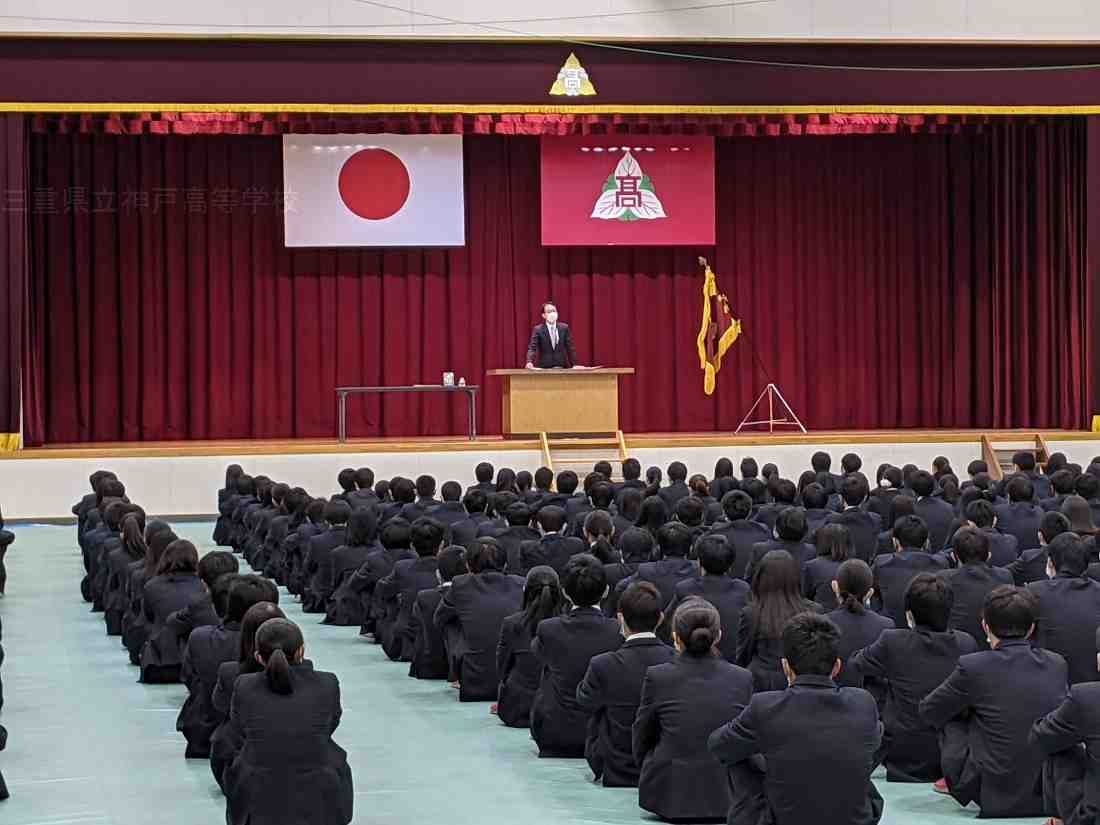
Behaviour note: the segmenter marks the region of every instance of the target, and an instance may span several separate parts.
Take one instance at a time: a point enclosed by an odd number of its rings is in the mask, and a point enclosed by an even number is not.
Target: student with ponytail
[[[541,565],[533,568],[527,573],[523,596],[523,606],[521,610],[506,617],[503,622],[496,654],[497,668],[500,679],[497,708],[498,717],[507,726],[529,728],[531,709],[539,684],[541,668],[530,652],[530,642],[539,623],[544,619],[564,614],[566,602],[557,573],[549,566]]]
[[[353,817],[353,785],[345,751],[331,739],[341,719],[340,686],[335,674],[316,670],[304,657],[304,643],[300,628],[285,618],[269,618],[256,630],[254,658],[263,668],[262,672],[243,674],[236,680],[229,719],[242,738],[242,748],[223,775],[227,806],[227,825],[347,825]]]
[[[752,673],[725,660],[718,653],[722,633],[721,616],[714,606],[699,597],[690,597],[680,604],[672,619],[672,637],[678,656],[671,662],[650,667],[643,682],[640,706],[633,726],[632,737],[634,760],[641,768],[639,784],[639,806],[667,820],[723,819],[730,808],[731,801],[726,771],[707,750],[707,739],[710,733],[738,715],[749,702],[753,691]]]
[[[611,515],[605,510],[594,510],[585,516],[583,530],[584,538],[589,548],[588,552],[605,565],[618,561],[619,556],[612,544],[612,539],[614,532],[614,525]]]
[[[883,682],[871,679],[865,684],[862,674],[857,670],[848,667],[848,659],[855,653],[873,644],[884,631],[896,627],[893,619],[871,611],[868,606],[873,594],[873,575],[868,565],[860,559],[849,559],[841,564],[832,585],[839,607],[826,616],[839,628],[838,655],[844,666],[835,680],[839,685],[865,688],[875,696],[881,710],[885,707],[886,687]]]

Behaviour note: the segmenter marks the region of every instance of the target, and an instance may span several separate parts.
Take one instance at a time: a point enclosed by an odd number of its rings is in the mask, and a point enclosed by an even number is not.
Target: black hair
[[[594,510],[585,517],[583,529],[587,539],[592,543],[589,551],[604,564],[612,562],[615,558],[615,552],[610,540],[614,531],[614,525],[611,517],[605,510]]]
[[[831,457],[827,452],[821,451],[816,451],[811,457],[811,466],[815,473],[828,472],[831,466]]]
[[[364,467],[356,469],[355,474],[356,487],[361,490],[372,490],[375,483],[375,473],[369,468]]]
[[[198,576],[208,588],[212,588],[215,581],[221,576],[228,573],[237,573],[239,569],[239,563],[236,557],[232,552],[217,550],[205,554],[199,561],[197,567]]]
[[[488,483],[492,481],[495,471],[495,469],[491,463],[485,462],[481,462],[476,465],[474,472],[477,482],[482,483]]]
[[[705,516],[705,505],[701,499],[693,495],[682,497],[675,505],[675,511],[676,519],[682,524],[689,527],[696,527],[703,524]]]
[[[914,515],[900,517],[894,524],[892,530],[893,537],[904,549],[924,550],[929,537],[929,530],[923,518]]]
[[[536,489],[540,491],[549,491],[554,481],[554,475],[552,470],[546,467],[540,467],[534,474],[534,484]],[[625,472],[625,462],[624,464],[624,474]]]
[[[1070,531],[1070,523],[1067,517],[1061,513],[1052,511],[1044,513],[1040,521],[1039,532],[1048,545],[1059,535]]]
[[[612,472],[612,466],[610,462],[605,460],[601,460],[594,463],[593,472],[601,474],[607,479],[611,478]]]
[[[805,603],[801,597],[800,564],[785,550],[774,550],[767,552],[756,567],[751,585],[752,605],[757,621],[757,633],[760,638],[771,639],[780,639],[783,628],[791,617],[805,609]]]
[[[350,492],[357,489],[355,474],[354,468],[345,468],[338,473],[337,480],[339,487],[345,492]]]
[[[377,481],[374,486],[374,493],[381,503],[382,502],[392,501],[392,497],[389,480],[383,479]]]
[[[164,529],[155,532],[148,538],[143,574],[147,580],[157,574],[161,560],[167,547],[178,539],[176,535],[167,525]]]
[[[647,530],[634,527],[626,530],[621,537],[619,544],[623,557],[624,562],[640,562],[649,561],[653,556],[654,539],[652,534]]]
[[[653,632],[661,620],[663,604],[659,590],[651,582],[640,580],[632,583],[626,588],[619,600],[618,611],[627,627],[633,632]]]
[[[840,486],[840,494],[845,504],[850,507],[858,506],[869,496],[869,488],[867,480],[860,474],[853,472],[853,474],[849,474],[844,477]]]
[[[236,575],[229,587],[225,616],[226,622],[240,622],[249,608],[260,602],[278,603],[279,597],[278,590],[274,582],[261,576],[249,574],[250,575]]]
[[[652,466],[645,471],[645,479],[647,486],[655,487],[659,485],[662,480],[663,476],[662,470],[658,467]]]
[[[102,511],[103,522],[111,531],[116,533],[120,531],[122,519],[127,515],[129,506],[128,504],[120,499],[111,501]]]
[[[562,494],[567,495],[573,495],[578,487],[579,481],[577,474],[571,470],[564,470],[557,475],[556,481],[557,491]]]
[[[735,553],[725,536],[718,534],[709,534],[699,538],[695,546],[695,552],[703,571],[708,574],[719,576],[727,575],[735,560]]]
[[[1053,493],[1059,495],[1067,495],[1073,492],[1075,487],[1076,479],[1075,475],[1068,470],[1060,469],[1049,476]]]
[[[900,488],[903,484],[903,480],[902,471],[895,466],[889,465],[883,470],[882,479],[886,480],[890,488]]]
[[[745,479],[742,483],[741,487],[744,492],[749,495],[751,502],[758,505],[765,503],[767,497],[768,489],[767,485],[759,479]]]
[[[507,562],[507,552],[493,537],[483,536],[476,538],[469,544],[465,558],[470,573],[474,574],[492,572],[498,572],[504,569]]]
[[[822,525],[816,532],[815,536],[817,555],[829,558],[834,561],[841,562],[848,560],[854,553],[854,547],[849,530],[845,525],[836,523]]]
[[[1058,574],[1067,574],[1073,576],[1084,576],[1088,566],[1088,557],[1084,541],[1076,534],[1072,532],[1066,532],[1057,536],[1047,547],[1048,556]]]
[[[759,471],[757,463],[755,459],[751,457],[744,457],[740,463],[740,471],[742,478],[755,478],[759,475]]]
[[[495,483],[497,492],[510,492],[514,493],[516,489],[516,472],[510,468],[505,467],[498,470]]]
[[[915,625],[926,626],[936,632],[943,632],[947,630],[954,601],[954,593],[948,582],[941,577],[930,573],[920,573],[912,579],[906,589],[904,599],[904,610],[912,614]]]
[[[415,480],[415,485],[417,496],[423,498],[430,498],[435,494],[437,483],[434,477],[426,474],[422,474]]]
[[[1014,465],[1024,472],[1029,472],[1034,470],[1036,465],[1035,457],[1033,453],[1028,451],[1020,451],[1015,453],[1012,460]]]
[[[441,523],[431,517],[420,517],[411,525],[410,544],[419,557],[427,557],[435,555],[441,547],[446,533],[445,528]]]
[[[713,604],[698,596],[693,596],[684,600],[677,608],[672,620],[673,629],[683,648],[683,655],[697,658],[715,655],[716,647],[720,640],[722,629],[720,614]]]
[[[728,457],[721,457],[716,462],[714,470],[714,479],[733,476],[733,463]]]
[[[415,502],[416,492],[415,483],[411,480],[400,476],[392,479],[390,483],[390,493],[394,502],[404,504]]]
[[[519,501],[519,497],[513,492],[509,491],[499,491],[491,494],[488,498],[488,505],[486,510],[486,514],[494,518],[502,516],[511,505]]]
[[[624,480],[630,481],[639,479],[641,475],[641,464],[636,458],[627,458],[622,463],[621,467]]]
[[[440,491],[442,500],[446,502],[458,502],[462,496],[462,487],[458,482],[452,481],[447,481],[442,486]]]
[[[462,500],[464,507],[468,514],[479,513],[484,513],[488,503],[488,497],[482,490],[472,489],[466,492]]]
[[[352,511],[350,506],[346,501],[340,500],[328,502],[324,508],[324,520],[329,524],[335,526],[346,525]]]
[[[919,470],[913,473],[910,482],[910,486],[914,493],[920,498],[932,495],[935,489],[935,480],[931,474],[923,470]]]
[[[374,508],[369,506],[355,508],[348,518],[344,545],[351,547],[359,547],[373,544],[377,539],[377,516]]]
[[[852,453],[846,453],[841,460],[841,465],[843,473],[848,474],[855,473],[861,470],[862,466],[862,460],[858,454]]]
[[[693,533],[686,525],[675,522],[670,522],[661,526],[657,531],[656,536],[662,557],[681,557],[686,558],[690,552],[693,539]]]
[[[809,509],[825,509],[828,504],[828,498],[823,488],[815,482],[806,486],[803,490],[801,494],[803,506]]]
[[[139,519],[136,514],[130,513],[125,516],[122,523],[121,536],[121,545],[131,560],[136,561],[144,559],[147,550],[147,546]],[[0,529],[3,529],[3,523],[2,516],[0,516]],[[227,554],[232,557],[231,553]]]
[[[1034,497],[1034,486],[1031,480],[1025,476],[1021,475],[1016,475],[1009,480],[1005,487],[1010,502],[1030,502]]]
[[[791,481],[787,479],[776,479],[769,487],[776,502],[781,503],[792,504],[796,501],[798,493],[796,485]]]
[[[956,532],[952,541],[953,551],[960,564],[988,563],[990,551],[990,545],[989,536],[979,529],[970,527],[962,527]]]
[[[1083,473],[1076,478],[1075,485],[1075,492],[1079,495],[1087,500],[1095,499],[1100,492],[1100,479],[1089,473]]]
[[[539,509],[537,516],[537,520],[542,530],[548,533],[555,532],[560,532],[567,522],[566,513],[564,509],[555,505],[549,505]]]
[[[526,470],[522,470],[516,473],[516,488],[521,493],[525,493],[531,490],[533,483],[533,476],[531,472]]]
[[[967,473],[971,478],[980,473],[988,473],[988,466],[986,462],[982,460],[972,460],[967,466]]]
[[[509,526],[524,526],[530,523],[532,516],[532,509],[522,502],[518,501],[509,505],[503,514],[506,521]]]
[[[764,464],[761,468],[760,475],[766,478],[770,478],[778,473],[777,465],[769,462]]]
[[[724,495],[721,500],[722,508],[727,519],[731,521],[742,520],[746,519],[751,512],[752,506],[752,499],[748,494],[740,490],[734,490]]]
[[[589,497],[594,508],[601,510],[608,510],[614,500],[614,491],[611,485],[605,482],[600,482],[592,487],[590,491]]]
[[[452,581],[456,576],[468,573],[465,557],[466,549],[458,545],[451,545],[442,549],[437,555],[437,568],[440,579],[444,582]]]
[[[522,605],[524,626],[533,638],[538,625],[542,620],[564,613],[566,605],[557,573],[549,566],[539,565],[527,572]]]
[[[674,461],[667,467],[667,474],[671,482],[684,481],[688,474],[688,470],[685,464],[678,461]]]
[[[224,620],[228,609],[228,603],[229,593],[233,583],[241,574],[234,572],[226,572],[214,580],[209,586],[210,599],[215,613],[219,618]]]
[[[802,612],[792,618],[782,631],[783,657],[796,676],[801,675],[830,676],[838,659],[840,632],[836,625],[826,617],[810,612]]]
[[[270,618],[257,629],[255,643],[256,651],[265,664],[265,672],[268,686],[275,693],[286,695],[293,693],[293,685],[290,675],[290,663],[304,646],[304,640],[300,629],[297,625],[285,618]]]
[[[405,519],[393,518],[385,524],[380,533],[380,542],[385,549],[405,549],[411,547],[411,525]]]
[[[159,561],[156,572],[158,576],[176,573],[188,573],[193,574],[197,573],[198,553],[193,543],[185,539],[176,539],[167,545]]]
[[[310,522],[316,525],[321,525],[324,521],[324,510],[327,502],[324,499],[319,498],[310,500],[306,507],[306,516]]]
[[[864,601],[873,585],[873,575],[869,566],[862,559],[854,558],[843,562],[838,568],[836,578],[841,603],[841,607],[850,613],[862,616],[866,611]]]
[[[801,507],[786,507],[779,511],[775,524],[775,531],[779,539],[789,541],[801,541],[806,535],[808,528],[805,512]]]
[[[993,526],[996,517],[996,513],[991,503],[983,498],[979,498],[966,505],[965,512],[966,519],[979,528],[988,528]]]
[[[642,491],[637,488],[626,488],[621,495],[618,506],[619,514],[625,519],[636,522],[639,517],[644,496]]]
[[[607,579],[603,564],[594,555],[583,553],[572,556],[567,563],[562,578],[563,587],[571,602],[577,607],[587,607],[599,603],[607,589]]]
[[[655,534],[658,529],[668,521],[668,510],[664,499],[658,496],[647,496],[642,503],[636,524],[636,526],[648,529]]]
[[[1037,619],[1038,603],[1036,596],[1030,590],[1009,585],[1002,585],[995,588],[986,595],[982,610],[982,616],[990,632],[999,639],[1026,639]]]
[[[256,631],[263,623],[272,618],[285,618],[283,611],[274,602],[259,602],[251,606],[245,613],[241,621],[241,627],[239,651],[239,674],[259,672],[262,668],[255,658],[256,647],[255,642]]]

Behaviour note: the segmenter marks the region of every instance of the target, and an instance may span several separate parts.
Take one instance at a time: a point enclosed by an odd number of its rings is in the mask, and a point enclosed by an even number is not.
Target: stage
[[[342,444],[336,439],[200,441],[59,444],[0,455],[0,493],[5,519],[31,521],[71,518],[70,506],[88,492],[88,477],[95,469],[110,468],[126,483],[129,495],[150,513],[177,518],[213,515],[226,464],[239,463],[251,474],[262,474],[306,489],[315,496],[337,492],[336,475],[344,467],[370,466],[379,478],[430,473],[441,483],[452,478],[465,486],[473,483],[473,466],[480,461],[532,471],[545,464],[540,441],[533,439],[506,439],[495,435],[470,441],[461,436],[416,439],[400,438],[350,440]],[[817,449],[831,453],[835,472],[844,452],[858,452],[870,477],[882,462],[929,467],[934,456],[945,455],[960,474],[970,461],[982,457],[981,438],[985,435],[1002,447],[1025,446],[1040,434],[1051,451],[1064,451],[1071,461],[1084,465],[1100,451],[1100,433],[1066,430],[974,430],[914,429],[906,430],[837,430],[802,433],[640,433],[623,435],[627,453],[645,466],[665,467],[675,459],[686,462],[690,473],[712,474],[716,460],[726,455],[736,463],[749,454],[761,464],[775,462],[783,476],[796,480]]]

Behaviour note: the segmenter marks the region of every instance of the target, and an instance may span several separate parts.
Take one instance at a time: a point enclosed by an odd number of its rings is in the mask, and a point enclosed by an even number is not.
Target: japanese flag
[[[317,134],[283,136],[284,185],[288,206],[285,212],[285,242],[288,247],[322,246],[464,246],[463,152],[461,135]]]

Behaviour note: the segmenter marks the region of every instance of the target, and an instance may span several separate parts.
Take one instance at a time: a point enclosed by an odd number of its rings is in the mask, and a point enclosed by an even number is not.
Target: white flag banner
[[[288,205],[284,214],[285,242],[288,247],[363,246],[462,246],[465,242],[462,135],[313,134],[283,136],[284,189]]]

